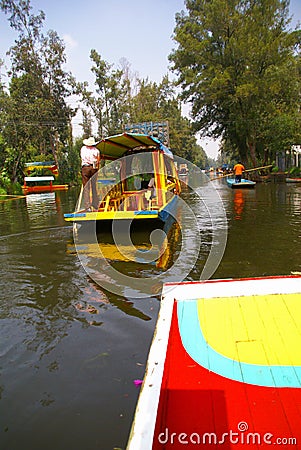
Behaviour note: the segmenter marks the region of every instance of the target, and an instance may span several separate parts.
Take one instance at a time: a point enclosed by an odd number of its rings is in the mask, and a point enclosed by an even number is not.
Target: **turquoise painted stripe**
[[[64,217],[67,218],[82,217],[86,217],[86,213],[66,213],[65,212]]]
[[[260,386],[271,387],[288,387],[297,388],[301,387],[300,381],[301,379],[301,366],[269,366],[252,364],[239,362],[222,355],[214,350],[206,341],[201,329],[198,317],[197,300],[177,301],[178,324],[183,346],[189,355],[199,364],[205,368],[217,374],[227,378],[246,383]]]
[[[143,210],[139,211],[134,211],[134,215],[152,215],[156,216],[158,215],[156,211],[152,210]]]

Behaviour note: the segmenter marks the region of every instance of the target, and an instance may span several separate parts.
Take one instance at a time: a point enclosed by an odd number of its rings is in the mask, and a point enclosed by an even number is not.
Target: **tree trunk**
[[[18,181],[17,178],[18,169],[22,153],[23,152],[19,152],[16,161],[15,161],[13,166],[12,177],[12,183],[16,183]]]
[[[251,157],[251,162],[254,168],[257,167],[258,163],[257,165],[256,150],[256,146],[254,142],[252,141],[251,141],[247,143],[249,151],[250,159]]]

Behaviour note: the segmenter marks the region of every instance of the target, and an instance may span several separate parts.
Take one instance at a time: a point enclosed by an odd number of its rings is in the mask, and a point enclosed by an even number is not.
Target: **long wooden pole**
[[[244,170],[243,172],[247,172],[254,171],[266,168],[272,167],[273,165],[271,164],[269,165],[258,167],[251,169]],[[222,175],[218,177],[212,178],[209,180],[207,181],[211,181],[226,177],[233,175],[234,175],[234,172],[230,172],[230,173],[223,175]]]

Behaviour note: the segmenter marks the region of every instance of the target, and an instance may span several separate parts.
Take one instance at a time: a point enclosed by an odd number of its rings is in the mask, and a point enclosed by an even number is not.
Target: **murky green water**
[[[88,276],[79,259],[73,241],[72,227],[63,221],[63,213],[73,210],[78,193],[75,189],[68,192],[30,195],[22,199],[0,202],[0,257],[1,261],[0,340],[0,450],[111,450],[115,447],[125,448],[139,392],[133,380],[143,378],[147,356],[159,308],[159,295],[140,299],[130,295],[126,287],[122,294],[106,292]],[[288,274],[292,271],[301,271],[301,186],[281,184],[258,184],[254,190],[230,190],[223,181],[213,181],[214,185],[223,203],[227,221],[221,220],[220,208],[211,203],[216,201],[204,192],[205,201],[201,201],[194,193],[184,192],[183,199],[192,209],[199,227],[199,232],[185,214],[180,218],[187,228],[183,236],[175,224],[171,230],[168,247],[159,264],[123,261],[113,252],[110,241],[102,238],[110,263],[123,274],[140,279],[160,276],[177,262],[176,277],[189,267],[196,240],[200,236],[200,246],[196,263],[185,279],[198,279],[206,263],[213,240],[219,240],[222,235],[211,230],[213,220],[217,230],[226,231],[228,236],[225,251],[213,277],[220,278]],[[148,245],[146,237],[141,231],[141,249]],[[186,254],[181,255],[184,238]]]

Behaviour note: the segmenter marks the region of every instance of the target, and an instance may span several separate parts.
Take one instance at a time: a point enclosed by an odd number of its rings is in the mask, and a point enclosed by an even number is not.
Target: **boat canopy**
[[[49,168],[54,166],[55,165],[55,161],[48,161],[40,162],[34,161],[36,162],[29,162],[24,164],[25,168],[28,170],[32,170],[36,168]]]
[[[39,182],[54,181],[54,177],[52,176],[42,176],[32,177],[28,176],[30,177],[25,177],[24,180],[26,182]]]
[[[100,141],[96,144],[96,148],[98,148],[101,154],[104,159],[117,159],[123,156],[128,152],[134,151],[135,149],[139,150],[140,147],[147,147],[151,150],[156,148],[160,150],[169,157],[173,159],[173,155],[171,151],[163,144],[159,140],[152,136],[136,133],[124,133],[105,138]]]
[[[56,164],[55,161],[44,161],[42,162],[38,161],[34,161],[32,162],[28,162],[24,164],[24,171],[28,176],[32,171],[36,170],[44,172],[44,170],[50,170],[51,173],[56,176],[58,175],[58,169]]]

